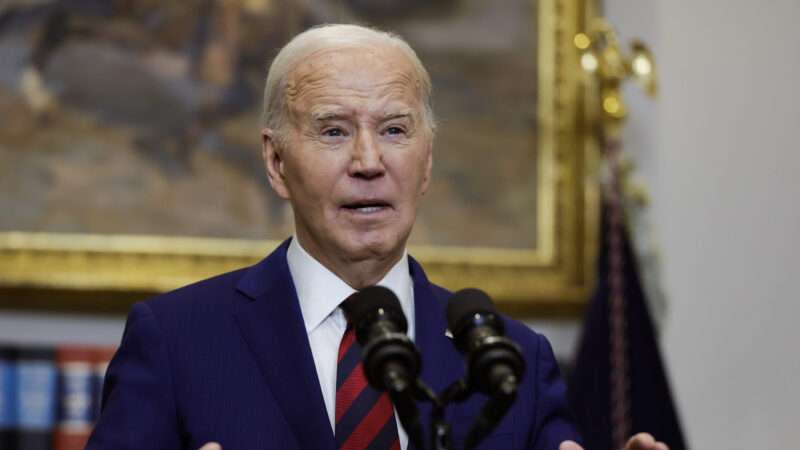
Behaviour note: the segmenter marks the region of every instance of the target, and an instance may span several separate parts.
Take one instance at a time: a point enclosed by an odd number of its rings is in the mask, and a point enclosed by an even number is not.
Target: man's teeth
[[[354,208],[358,211],[364,213],[371,213],[376,212],[382,209],[382,207],[380,206],[361,206]]]

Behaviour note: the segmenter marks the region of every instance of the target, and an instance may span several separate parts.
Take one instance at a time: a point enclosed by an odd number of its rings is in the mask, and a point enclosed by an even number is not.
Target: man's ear
[[[432,157],[432,150],[433,144],[431,141],[428,146],[427,154],[426,158],[424,171],[420,195],[424,195],[427,191],[429,187],[432,173],[432,166],[433,162]]]
[[[277,141],[275,131],[268,128],[264,128],[261,133],[262,137],[262,155],[264,160],[266,172],[269,182],[274,191],[282,198],[289,199],[290,195],[285,179],[284,170],[283,149]]]

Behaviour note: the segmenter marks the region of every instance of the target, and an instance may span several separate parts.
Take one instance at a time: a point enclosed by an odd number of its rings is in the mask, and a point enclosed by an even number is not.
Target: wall
[[[662,343],[690,443],[696,449],[788,448],[797,446],[800,360],[795,354],[800,332],[796,322],[800,309],[796,288],[800,277],[800,185],[795,178],[800,171],[800,149],[797,132],[800,127],[800,97],[796,92],[800,69],[800,2],[789,0],[765,2],[741,1],[607,0],[607,13],[626,36],[640,36],[654,46],[663,86],[656,104],[630,90],[632,117],[626,143],[638,161],[640,175],[651,188],[652,204],[648,219],[660,241],[663,285],[669,303],[662,319]]]
[[[116,345],[120,342],[125,323],[123,315],[103,316],[80,314],[50,313],[39,313],[2,310],[0,314],[0,343],[45,344],[51,344],[58,342],[85,344]]]

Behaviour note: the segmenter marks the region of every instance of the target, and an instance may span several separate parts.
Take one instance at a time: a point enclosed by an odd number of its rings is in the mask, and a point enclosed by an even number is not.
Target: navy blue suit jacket
[[[266,449],[335,450],[336,444],[326,411],[295,290],[286,260],[287,241],[261,262],[251,267],[218,276],[133,305],[119,349],[109,367],[103,393],[103,409],[86,450],[138,450],[197,449],[209,440],[219,442],[225,450]],[[505,418],[479,448],[556,450],[561,440],[577,438],[569,416],[565,392],[550,345],[544,338],[520,323],[507,319],[507,335],[522,346],[527,366],[518,399]],[[409,257],[415,298],[416,343],[423,357],[422,379],[438,392],[465,373],[463,358],[446,335],[445,307],[451,293],[430,283],[417,262]],[[447,419],[452,425],[456,445],[463,439],[486,398],[477,395],[465,402],[449,408]],[[423,422],[428,421],[429,408],[420,406]]]

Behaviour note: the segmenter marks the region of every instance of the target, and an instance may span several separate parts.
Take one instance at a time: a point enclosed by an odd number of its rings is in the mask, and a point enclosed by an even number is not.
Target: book
[[[19,347],[14,372],[16,387],[15,411],[16,425],[15,437],[17,450],[52,450],[52,433],[55,422],[57,401],[57,374],[54,349],[43,347]]]
[[[94,397],[95,385],[95,348],[83,345],[59,345],[56,349],[56,360],[58,372],[58,415],[53,437],[53,450],[82,450],[87,443],[95,417]]]
[[[16,359],[16,351],[15,347],[0,344],[0,450],[11,450],[16,448],[15,431],[16,427],[16,382],[15,377]]]

